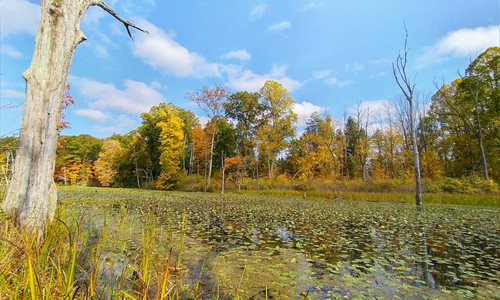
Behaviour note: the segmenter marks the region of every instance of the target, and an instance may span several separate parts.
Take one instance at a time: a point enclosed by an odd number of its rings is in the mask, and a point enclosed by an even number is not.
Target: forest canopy
[[[240,187],[245,180],[249,182],[259,177],[271,180],[355,180],[369,181],[399,179],[404,180],[413,177],[413,162],[409,132],[407,104],[401,99],[388,103],[383,112],[372,112],[369,107],[359,106],[342,120],[335,120],[330,115],[315,113],[308,119],[305,128],[297,129],[298,119],[292,108],[294,101],[286,89],[277,81],[267,81],[258,93],[242,91],[230,92],[221,86],[205,87],[185,98],[204,108],[208,122],[202,125],[193,112],[167,103],[160,103],[141,115],[142,125],[126,134],[115,134],[103,140],[87,135],[60,137],[54,178],[59,184],[149,188],[202,190],[213,189],[210,178],[218,177],[224,168],[229,182]],[[427,100],[420,94],[417,112],[417,131],[423,179],[446,179],[449,191],[456,192],[464,187],[452,180],[467,178],[482,185],[484,190],[495,190],[500,176],[500,89],[500,48],[494,46],[478,56],[462,74],[451,82],[436,85],[437,91]],[[10,163],[15,150],[15,138],[3,138],[0,143],[2,180],[8,180]]]

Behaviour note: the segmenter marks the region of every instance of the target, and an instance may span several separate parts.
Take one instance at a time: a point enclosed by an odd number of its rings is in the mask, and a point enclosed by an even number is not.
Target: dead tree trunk
[[[414,104],[414,98],[415,82],[412,83],[407,74],[407,58],[408,50],[407,46],[408,34],[405,26],[405,45],[403,54],[399,53],[395,64],[392,65],[393,69],[393,75],[398,86],[399,87],[408,103],[409,107],[410,134],[411,138],[414,161],[416,193],[416,203],[417,207],[421,207],[422,203],[421,181],[419,155],[416,132]]]
[[[208,169],[207,186],[210,187],[211,183],[212,170],[213,164],[213,154],[215,142],[215,137],[216,133],[215,128],[214,130],[211,137],[210,152],[209,156]]]
[[[221,167],[222,174],[221,187],[221,194],[224,195],[225,189],[225,165],[224,152],[222,149],[221,154],[221,162],[222,160]]]
[[[12,217],[17,225],[31,232],[42,233],[46,222],[53,220],[57,201],[57,193],[53,178],[60,112],[70,65],[74,52],[78,44],[84,41],[85,37],[80,29],[80,22],[90,5],[96,5],[102,8],[123,23],[129,32],[129,26],[136,28],[136,26],[120,18],[117,14],[101,1],[93,0],[41,0],[41,20],[36,39],[34,52],[31,65],[23,75],[26,81],[26,95],[18,150],[15,162],[15,172],[6,194],[2,207],[6,214]]]

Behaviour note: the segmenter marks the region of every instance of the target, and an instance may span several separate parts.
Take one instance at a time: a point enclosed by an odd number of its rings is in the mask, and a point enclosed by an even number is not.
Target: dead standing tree
[[[392,64],[393,75],[398,86],[399,87],[408,103],[409,109],[410,133],[411,138],[414,161],[416,192],[416,203],[417,207],[421,207],[422,204],[420,166],[415,121],[415,109],[414,107],[415,93],[414,93],[416,84],[414,80],[412,83],[407,74],[407,61],[408,49],[407,47],[408,33],[405,25],[405,41],[403,53],[399,52],[397,57],[396,64]]]
[[[97,6],[103,9],[123,24],[131,38],[130,27],[147,33],[146,31],[123,19],[101,0],[41,0],[41,19],[36,38],[34,51],[31,66],[22,74],[26,81],[26,93],[20,137],[20,143],[15,162],[15,173],[9,186],[2,204],[2,208],[6,214],[13,218],[17,225],[30,232],[37,232],[40,237],[47,222],[51,222],[54,216],[57,200],[57,193],[53,178],[61,106],[64,96],[69,69],[74,52],[77,46],[86,39],[80,28],[80,22],[90,6]]]

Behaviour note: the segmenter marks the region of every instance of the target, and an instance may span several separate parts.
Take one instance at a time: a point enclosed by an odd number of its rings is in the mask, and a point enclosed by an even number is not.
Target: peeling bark
[[[36,232],[41,236],[47,222],[51,222],[54,216],[57,202],[57,193],[53,177],[58,133],[57,129],[60,117],[60,111],[70,65],[77,46],[86,39],[80,28],[80,23],[89,6],[96,5],[104,9],[124,24],[126,28],[133,27],[145,31],[122,19],[101,1],[91,0],[41,0],[41,19],[35,43],[35,47],[31,65],[23,75],[26,81],[26,93],[20,137],[19,147],[15,162],[15,173],[7,190],[2,206],[5,213],[15,220],[17,225],[32,233]]]

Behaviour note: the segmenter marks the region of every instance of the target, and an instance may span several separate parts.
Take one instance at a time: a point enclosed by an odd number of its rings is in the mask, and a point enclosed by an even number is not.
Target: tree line
[[[313,113],[300,133],[297,129],[298,115],[293,111],[294,101],[286,89],[277,81],[267,81],[258,93],[240,91],[232,93],[218,85],[203,88],[187,95],[187,99],[197,105],[209,121],[203,126],[193,112],[168,103],[161,103],[141,115],[142,125],[126,134],[115,134],[103,140],[86,135],[60,137],[58,146],[54,179],[62,185],[90,185],[170,189],[179,189],[188,184],[196,184],[198,190],[211,190],[213,178],[225,175],[228,181],[239,187],[247,180],[282,177],[299,180],[323,179],[340,180],[360,179],[364,181],[413,178],[414,172],[408,103],[403,99],[397,99],[380,110],[370,112],[370,107],[360,105],[353,111],[345,112],[343,120],[334,120],[330,115]],[[431,97],[417,96],[416,120],[417,138],[422,177],[428,179],[477,177],[498,182],[500,178],[500,96],[499,92],[500,48],[496,47],[487,50],[471,62],[464,75],[459,74],[451,83],[436,84],[436,91]],[[16,138],[4,138],[1,142],[1,169],[4,180],[8,180],[16,146]]]

